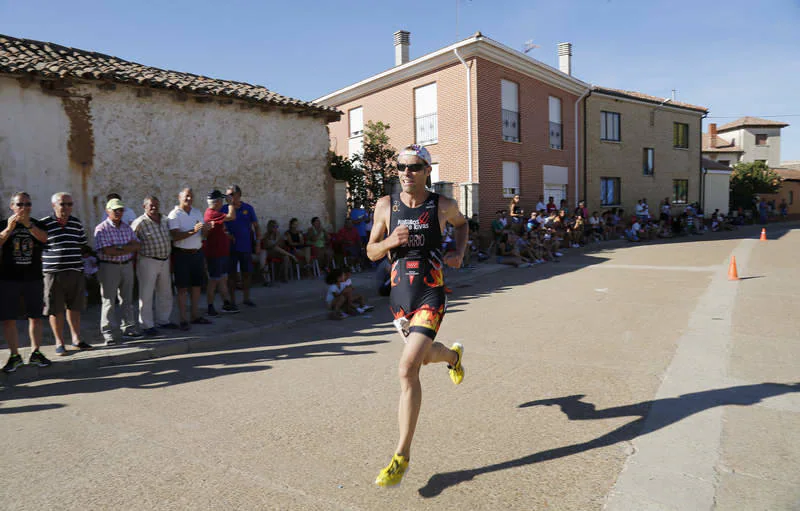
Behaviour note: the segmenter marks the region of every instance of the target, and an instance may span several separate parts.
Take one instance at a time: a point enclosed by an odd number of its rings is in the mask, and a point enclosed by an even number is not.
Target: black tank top
[[[405,245],[397,247],[390,252],[391,258],[394,262],[400,259],[416,260],[441,263],[442,232],[439,222],[438,213],[439,195],[435,193],[430,193],[427,199],[417,208],[411,208],[405,205],[397,194],[391,196],[392,210],[390,220],[390,233],[399,225],[406,225],[409,230],[409,240]]]

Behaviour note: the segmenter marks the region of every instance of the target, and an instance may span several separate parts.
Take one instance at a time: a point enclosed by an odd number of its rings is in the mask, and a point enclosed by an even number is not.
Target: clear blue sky
[[[104,53],[158,67],[259,84],[285,95],[309,101],[393,66],[393,32],[402,28],[411,32],[411,59],[436,50],[478,31],[510,47],[520,49],[528,39],[539,45],[529,55],[557,68],[557,42],[573,42],[573,75],[589,83],[667,97],[677,88],[677,100],[708,107],[713,121],[722,124],[742,115],[762,116],[792,124],[782,132],[782,159],[800,161],[800,0],[727,1],[597,0],[458,0],[396,1],[392,0],[284,1],[124,0],[0,0],[0,33],[52,42]]]

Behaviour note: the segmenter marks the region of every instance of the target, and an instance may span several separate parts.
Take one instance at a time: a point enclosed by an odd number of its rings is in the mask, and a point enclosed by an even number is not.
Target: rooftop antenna
[[[535,48],[541,47],[538,45],[533,43],[533,40],[529,40],[524,43],[523,48],[523,52],[527,54],[527,53]]]
[[[671,100],[674,102],[676,98],[676,89],[672,89],[672,95]]]

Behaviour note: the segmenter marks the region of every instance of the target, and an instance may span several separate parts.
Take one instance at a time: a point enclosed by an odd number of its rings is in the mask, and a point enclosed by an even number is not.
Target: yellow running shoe
[[[402,478],[408,467],[409,461],[406,457],[396,454],[394,454],[391,463],[381,471],[375,481],[375,484],[382,487],[389,487],[397,485],[401,482]]]
[[[451,379],[453,383],[457,385],[461,383],[464,377],[465,371],[464,367],[462,365],[462,359],[464,350],[463,346],[459,343],[454,343],[450,349],[456,352],[458,356],[457,360],[454,366],[448,364],[449,374]]]

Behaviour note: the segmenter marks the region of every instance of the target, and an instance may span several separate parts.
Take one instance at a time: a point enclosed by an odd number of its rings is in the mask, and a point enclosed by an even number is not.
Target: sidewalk
[[[100,305],[94,305],[82,314],[82,340],[96,346],[93,351],[68,351],[68,356],[57,356],[54,351],[54,340],[48,323],[43,326],[43,352],[53,363],[51,367],[41,368],[26,365],[10,375],[0,372],[0,383],[11,383],[64,375],[76,371],[84,371],[111,365],[127,364],[144,360],[223,347],[258,336],[265,339],[265,345],[272,330],[298,323],[328,321],[324,300],[326,286],[322,278],[297,281],[266,287],[257,284],[251,291],[251,299],[258,305],[251,307],[241,306],[241,314],[222,314],[212,319],[213,325],[193,325],[189,332],[161,330],[162,335],[105,347],[99,331]],[[503,270],[514,271],[514,267],[488,262],[475,264],[474,269],[447,270],[446,279],[449,287],[454,288]],[[388,298],[378,296],[374,270],[354,273],[352,278],[355,288],[364,295],[368,303],[379,308],[388,306]],[[736,231],[713,233],[701,236],[675,238],[643,243],[645,244],[699,241],[737,237],[757,237],[762,226],[750,225]],[[565,249],[561,260],[567,263],[572,256],[635,245],[623,240],[613,240],[585,246],[579,249]],[[30,352],[27,336],[27,322],[19,321],[21,353],[26,361]],[[775,234],[797,226],[800,222],[786,222],[767,225]],[[8,357],[4,342],[2,348],[2,362]],[[205,296],[201,295],[201,311],[205,310]],[[172,319],[177,322],[176,299]],[[70,342],[68,330],[65,339]]]

